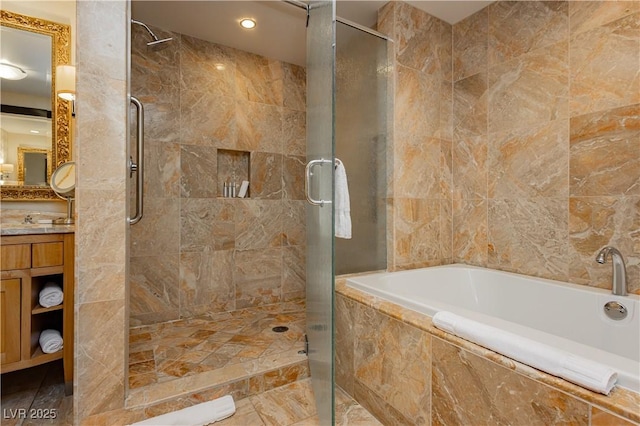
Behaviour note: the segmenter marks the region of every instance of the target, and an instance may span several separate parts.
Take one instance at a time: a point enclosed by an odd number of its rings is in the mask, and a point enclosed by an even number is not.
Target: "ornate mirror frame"
[[[47,169],[46,173],[49,180],[52,174],[52,151],[45,149],[29,147],[18,147],[18,161],[17,163],[18,169],[17,173],[18,181],[25,181],[25,153],[32,153],[45,154],[47,161]]]
[[[49,181],[52,173],[59,165],[72,159],[71,144],[71,102],[62,100],[56,96],[55,83],[56,66],[70,64],[70,26],[38,18],[7,11],[0,9],[0,25],[50,36],[52,40],[51,62],[52,66],[51,72],[52,126],[52,139],[51,160],[48,165],[47,180]],[[4,201],[60,200],[49,186],[42,186],[24,185],[23,181],[20,185],[1,185],[0,190],[0,198]]]

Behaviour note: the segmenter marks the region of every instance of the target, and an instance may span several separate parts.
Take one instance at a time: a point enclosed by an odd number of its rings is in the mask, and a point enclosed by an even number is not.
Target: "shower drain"
[[[289,328],[285,326],[277,326],[272,328],[272,331],[277,333],[281,333],[285,332],[289,330]]]

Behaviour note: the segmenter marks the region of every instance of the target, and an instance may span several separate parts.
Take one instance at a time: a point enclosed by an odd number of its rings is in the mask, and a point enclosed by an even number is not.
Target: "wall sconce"
[[[57,96],[64,100],[71,101],[75,101],[75,66],[69,65],[58,65],[56,68],[56,72],[55,85]]]
[[[8,178],[8,174],[14,172],[14,165],[12,164],[6,164],[2,163],[4,164],[0,164],[0,180],[4,180],[4,179]]]

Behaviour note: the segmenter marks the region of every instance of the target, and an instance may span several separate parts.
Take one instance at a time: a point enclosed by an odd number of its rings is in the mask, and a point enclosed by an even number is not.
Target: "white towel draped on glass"
[[[474,321],[446,311],[436,312],[432,320],[434,325],[440,329],[499,353],[520,362],[564,379],[591,390],[608,395],[615,384],[617,377],[617,372],[608,366],[581,357],[525,337]]]
[[[350,239],[352,236],[352,229],[350,213],[350,201],[346,170],[342,161],[336,158],[335,161],[335,202],[334,206],[335,226],[335,236],[339,238]]]

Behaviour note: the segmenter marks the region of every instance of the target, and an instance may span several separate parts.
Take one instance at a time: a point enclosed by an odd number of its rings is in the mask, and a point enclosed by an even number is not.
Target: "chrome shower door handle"
[[[306,200],[312,205],[317,205],[321,207],[325,204],[329,204],[332,202],[329,200],[317,200],[312,197],[310,191],[310,186],[311,177],[313,174],[312,169],[316,166],[320,166],[327,163],[334,164],[331,160],[320,159],[318,160],[310,160],[307,164],[305,168],[305,192]]]
[[[136,212],[133,218],[128,218],[128,222],[132,225],[139,222],[143,215],[143,193],[144,175],[143,171],[144,167],[144,109],[142,104],[138,99],[131,95],[130,101],[136,108],[136,127],[137,149],[137,162],[134,162],[131,156],[128,163],[129,175],[132,178],[134,173],[137,173],[136,196]]]

